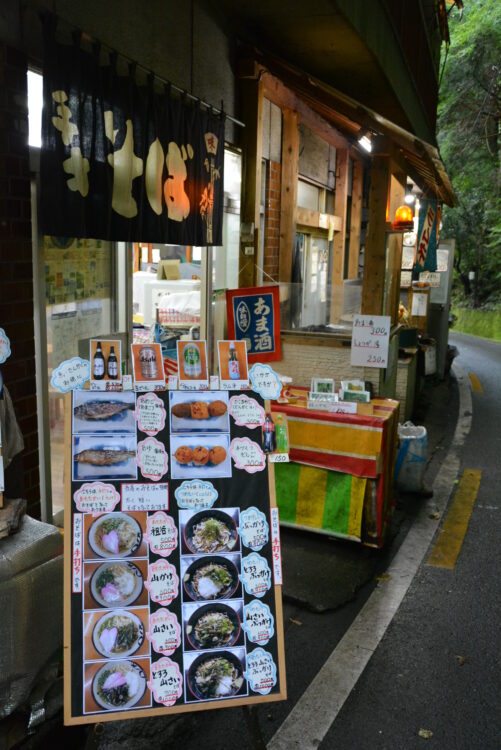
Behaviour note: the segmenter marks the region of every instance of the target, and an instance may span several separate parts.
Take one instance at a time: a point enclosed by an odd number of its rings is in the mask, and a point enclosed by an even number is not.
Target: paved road
[[[400,512],[401,529],[389,553],[377,562],[383,579],[369,582],[341,608],[320,614],[285,601],[284,610],[288,697],[285,703],[267,704],[257,711],[268,750],[366,750],[412,750],[423,747],[439,750],[497,750],[501,749],[500,670],[500,539],[501,401],[498,395],[501,382],[501,345],[458,334],[451,339],[461,352],[457,361],[465,376],[458,384],[473,406],[464,406],[453,442],[452,437],[457,414],[457,382],[427,390],[421,399],[424,408],[417,421],[426,424],[434,451],[426,479],[436,490],[433,500],[415,502]],[[93,746],[99,750],[151,750],[151,746],[180,750],[253,750],[241,709],[211,711],[167,721],[157,719],[101,725],[102,734],[96,737]],[[461,535],[461,514],[444,513],[445,525],[452,519],[453,540],[445,543],[445,557],[459,540],[459,555],[448,569],[425,564],[442,521],[435,519],[442,495],[446,500],[457,476],[462,477],[465,470],[471,470],[481,484],[463,542]],[[78,728],[63,730],[64,744],[82,748],[83,733]],[[463,446],[460,441],[470,422],[472,427]],[[471,396],[468,377],[471,373],[476,390]],[[467,500],[472,495],[471,482],[465,484]],[[351,639],[351,650],[342,646]],[[423,729],[429,738],[418,736]]]

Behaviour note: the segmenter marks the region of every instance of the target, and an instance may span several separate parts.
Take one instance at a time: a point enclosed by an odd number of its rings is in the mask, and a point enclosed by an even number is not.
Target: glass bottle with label
[[[92,374],[94,380],[100,380],[104,379],[105,375],[105,362],[101,346],[101,342],[98,341],[93,359]]]
[[[158,379],[158,368],[155,348],[151,346],[142,346],[139,351],[139,359],[142,379],[154,380]]]
[[[262,428],[263,432],[263,451],[266,453],[272,453],[276,450],[275,433],[275,425],[270,414],[267,414],[265,418],[265,422]]]
[[[118,363],[116,355],[114,350],[114,346],[110,346],[110,353],[107,362],[107,375],[110,380],[114,380],[118,379]]]
[[[184,347],[183,353],[184,369],[186,377],[195,379],[200,378],[202,371],[202,367],[200,349],[194,344],[189,344]]]
[[[240,369],[238,360],[235,348],[235,344],[232,340],[229,345],[229,363],[228,361],[229,378],[232,380],[240,380]]]

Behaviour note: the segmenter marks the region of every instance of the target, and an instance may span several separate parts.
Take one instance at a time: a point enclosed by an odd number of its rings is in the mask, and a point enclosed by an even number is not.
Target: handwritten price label
[[[274,634],[274,618],[268,605],[255,599],[248,605],[244,606],[244,610],[242,628],[246,633],[249,640],[260,645],[266,645]]]
[[[74,500],[77,508],[80,512],[91,513],[94,517],[105,513],[112,512],[120,501],[120,495],[111,484],[106,484],[101,482],[85,483],[74,493]]]
[[[271,587],[271,571],[265,558],[253,552],[242,560],[242,572],[240,577],[248,594],[262,598]]]
[[[269,536],[269,528],[265,514],[255,507],[253,506],[245,510],[240,513],[240,523],[239,532],[241,536],[243,544],[255,551],[260,551],[264,545],[268,542]]]
[[[258,444],[246,437],[244,438],[234,438],[231,443],[230,448],[230,454],[234,462],[237,469],[242,469],[251,474],[264,470],[266,463],[266,456]]]
[[[387,366],[389,341],[391,322],[390,316],[378,316],[360,315],[354,317],[353,324],[351,354],[351,366],[363,366],[383,368]]]
[[[8,358],[11,354],[10,340],[9,339],[3,328],[0,328],[0,364],[4,363]]]
[[[153,601],[167,607],[178,596],[179,588],[179,579],[174,566],[163,559],[149,565],[148,572],[148,579],[144,586],[149,590],[150,597]]]
[[[178,532],[174,522],[173,518],[161,511],[147,518],[147,528],[145,538],[152,552],[165,557],[169,556],[177,547],[178,543]]]
[[[161,399],[153,393],[148,393],[138,397],[136,411],[136,418],[139,430],[151,436],[155,435],[165,427],[166,417],[166,411]]]
[[[76,357],[69,360],[63,361],[53,372],[51,379],[51,384],[54,389],[62,393],[66,393],[73,390],[82,388],[85,383],[90,377],[90,361]]]
[[[82,563],[83,541],[83,532],[82,513],[75,513],[73,516],[73,548],[72,571],[72,593],[81,593],[82,589]]]
[[[158,441],[153,437],[149,437],[138,443],[138,449],[137,462],[143,476],[157,482],[167,473],[168,465],[168,456],[164,448],[163,444]]]
[[[256,391],[264,399],[269,399],[274,400],[279,397],[282,389],[279,377],[272,369],[269,365],[264,365],[256,362],[249,372],[252,390]]]
[[[149,620],[149,629],[146,635],[152,646],[155,651],[166,656],[170,656],[179,646],[181,642],[181,629],[176,615],[164,609],[160,609],[150,615]]]
[[[183,679],[177,664],[167,657],[164,657],[159,660],[151,664],[151,679],[148,683],[148,686],[152,692],[155,701],[166,706],[174,705],[181,696],[183,691]]]
[[[252,429],[263,425],[265,420],[265,412],[261,405],[257,403],[254,399],[245,395],[231,396],[229,403],[229,412],[234,419],[237,426],[244,426]]]
[[[146,511],[169,510],[168,483],[150,484],[128,484],[124,483],[121,485],[122,503],[121,507],[123,511]]]
[[[259,646],[247,655],[247,667],[244,675],[248,681],[252,691],[265,695],[269,693],[276,684],[277,680],[277,669],[272,656]]]
[[[200,480],[189,480],[182,483],[175,491],[175,496],[177,501],[178,507],[185,509],[196,510],[203,510],[212,508],[218,497],[218,493],[211,482]]]

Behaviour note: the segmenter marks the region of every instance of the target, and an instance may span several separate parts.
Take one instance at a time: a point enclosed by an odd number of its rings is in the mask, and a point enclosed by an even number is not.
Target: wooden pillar
[[[336,178],[334,208],[334,214],[341,219],[341,230],[334,233],[331,273],[331,296],[330,317],[331,323],[337,323],[341,314],[343,297],[343,286],[345,266],[345,252],[346,244],[347,222],[348,183],[349,153],[347,149],[336,149]]]
[[[364,165],[362,161],[354,160],[353,164],[352,181],[351,208],[349,250],[349,254],[347,274],[347,279],[358,279],[358,271],[360,248],[362,209],[363,177]]]
[[[283,112],[282,143],[281,184],[280,227],[279,258],[279,281],[290,284],[291,280],[293,250],[295,241],[298,174],[299,144],[298,117],[296,112],[284,107]]]
[[[256,265],[260,241],[261,164],[262,156],[262,144],[263,86],[261,81],[257,78],[242,78],[240,82],[240,88],[242,111],[242,118],[246,126],[243,131],[244,172],[242,183],[241,210],[241,224],[254,225],[252,235],[241,234],[239,258],[239,287],[245,287],[254,286],[256,278]],[[252,246],[253,253],[248,252]]]
[[[369,196],[369,219],[364,251],[364,266],[362,288],[362,314],[382,315],[383,311],[386,254],[386,226],[388,206],[390,177],[391,172],[389,154],[383,152],[385,143],[380,143],[380,139],[375,139],[375,153],[372,158],[371,171],[371,180]]]

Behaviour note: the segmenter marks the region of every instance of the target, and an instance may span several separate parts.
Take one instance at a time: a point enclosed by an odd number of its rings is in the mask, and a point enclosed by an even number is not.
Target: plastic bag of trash
[[[425,426],[415,426],[411,421],[398,426],[398,432],[400,440],[400,447],[397,455],[395,469],[395,482],[398,489],[404,492],[422,493],[423,483],[427,460],[427,432]]]

